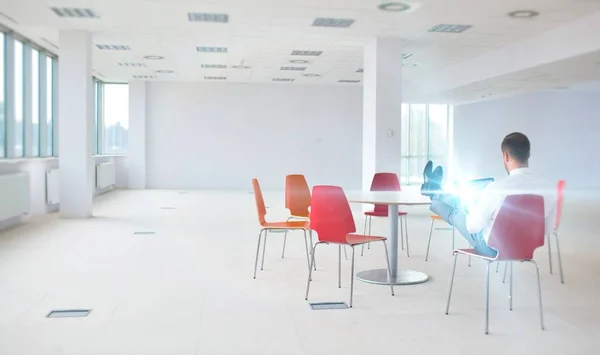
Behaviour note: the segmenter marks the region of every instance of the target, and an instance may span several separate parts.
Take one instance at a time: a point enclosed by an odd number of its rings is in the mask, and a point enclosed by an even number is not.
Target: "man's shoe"
[[[441,189],[441,187],[443,179],[443,167],[439,166],[432,172],[430,182],[435,185],[438,189]]]
[[[424,174],[425,181],[421,187],[421,194],[425,196],[434,197],[432,196],[442,191],[441,185],[443,178],[443,167],[439,166],[431,173],[426,172],[428,168],[429,162],[425,169]]]
[[[423,173],[423,177],[424,183],[428,183],[431,178],[433,169],[433,163],[430,159],[430,161],[428,161],[424,169]]]

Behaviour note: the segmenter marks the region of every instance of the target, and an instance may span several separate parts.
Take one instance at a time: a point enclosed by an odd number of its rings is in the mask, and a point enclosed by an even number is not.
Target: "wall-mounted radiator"
[[[107,162],[96,165],[96,189],[103,189],[108,188],[115,185],[115,166],[114,162]]]
[[[29,174],[25,173],[14,174],[0,175],[0,221],[3,221],[12,218],[21,216],[29,212],[30,198],[30,183]]]
[[[54,205],[60,203],[60,186],[59,173],[59,169],[54,169],[46,171],[46,203],[49,205]]]

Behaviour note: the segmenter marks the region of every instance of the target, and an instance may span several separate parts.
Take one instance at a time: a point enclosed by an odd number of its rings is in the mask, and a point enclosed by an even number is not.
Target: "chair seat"
[[[310,222],[308,221],[289,221],[287,222],[267,222],[263,224],[262,225],[263,228],[276,229],[303,229],[307,230],[310,229]]]
[[[365,244],[370,242],[374,242],[386,240],[388,239],[384,237],[375,236],[372,236],[356,234],[349,234],[346,238],[347,244],[352,246],[357,245]]]
[[[474,249],[470,248],[471,249],[455,249],[454,252],[456,253],[463,254],[483,259],[491,261],[495,261],[498,260],[494,257],[485,256],[480,254]]]
[[[366,216],[379,217],[388,217],[388,211],[369,211],[364,213]],[[402,212],[402,211],[398,213],[398,216],[406,216],[407,214],[407,212]]]
[[[439,216],[437,215],[434,215],[430,216],[432,220],[436,220],[440,221],[444,220]]]

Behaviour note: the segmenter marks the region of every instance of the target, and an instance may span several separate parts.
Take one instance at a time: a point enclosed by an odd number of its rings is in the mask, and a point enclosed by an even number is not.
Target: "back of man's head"
[[[506,136],[501,144],[501,148],[502,152],[508,154],[511,158],[520,163],[527,164],[530,156],[530,142],[526,135],[517,131]]]

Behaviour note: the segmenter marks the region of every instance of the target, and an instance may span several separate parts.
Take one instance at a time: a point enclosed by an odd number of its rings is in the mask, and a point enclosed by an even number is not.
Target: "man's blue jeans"
[[[497,251],[489,247],[485,241],[481,232],[474,234],[469,233],[466,227],[466,212],[460,209],[459,208],[459,198],[452,195],[442,193],[442,194],[433,195],[430,210],[456,229],[466,238],[469,243],[479,254],[491,257],[496,257]]]

